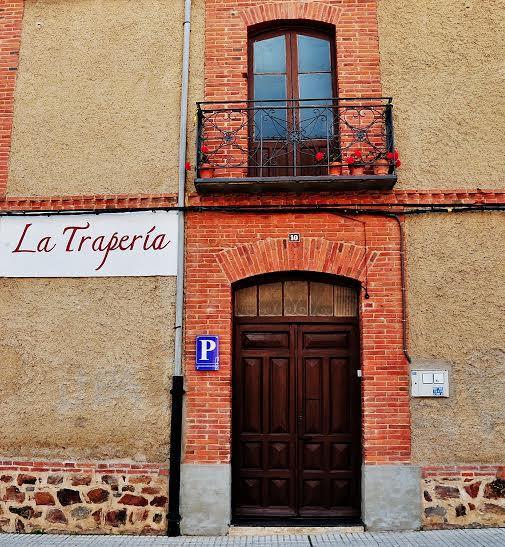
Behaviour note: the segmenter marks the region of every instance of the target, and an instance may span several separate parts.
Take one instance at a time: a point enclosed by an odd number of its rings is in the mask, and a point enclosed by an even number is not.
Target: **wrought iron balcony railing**
[[[208,189],[212,187],[230,188],[230,182],[240,183],[242,189],[247,183],[262,183],[260,187],[271,189],[278,187],[279,183],[307,181],[340,182],[340,187],[352,188],[354,183],[356,188],[391,188],[396,181],[395,162],[391,158],[394,148],[392,113],[392,100],[388,98],[332,98],[324,99],[210,102],[198,103],[197,150],[197,187]]]

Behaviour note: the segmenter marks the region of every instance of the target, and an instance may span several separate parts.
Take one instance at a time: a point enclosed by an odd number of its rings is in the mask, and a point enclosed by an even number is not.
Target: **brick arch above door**
[[[367,266],[369,272],[381,254],[377,251],[369,251],[363,246],[347,243],[330,241],[323,238],[306,237],[300,243],[290,243],[284,238],[270,238],[250,244],[238,246],[224,250],[217,254],[217,260],[223,272],[230,283],[253,276],[272,272],[291,271],[312,271],[337,275],[363,282]]]

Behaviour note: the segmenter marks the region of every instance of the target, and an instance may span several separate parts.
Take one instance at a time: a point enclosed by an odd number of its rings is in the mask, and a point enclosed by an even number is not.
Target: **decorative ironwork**
[[[197,148],[197,173],[202,179],[202,168],[217,178],[298,176],[327,176],[333,173],[330,168],[333,163],[341,163],[344,175],[350,174],[346,159],[356,152],[360,155],[359,165],[364,167],[364,174],[374,174],[379,160],[384,160],[389,152],[394,152],[392,116],[392,100],[388,98],[331,98],[325,99],[212,102],[198,103]],[[394,160],[388,162],[380,174],[395,174]]]

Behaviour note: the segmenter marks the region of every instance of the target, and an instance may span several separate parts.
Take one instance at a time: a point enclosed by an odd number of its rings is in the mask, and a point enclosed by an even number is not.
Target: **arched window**
[[[295,164],[302,169],[301,174],[317,174],[302,171],[314,165],[316,154],[321,150],[324,154],[331,147],[336,135],[336,129],[332,111],[332,99],[336,94],[335,52],[333,36],[329,29],[316,29],[300,27],[282,27],[254,34],[250,37],[249,60],[249,97],[254,103],[254,127],[252,136],[255,142],[261,142],[258,149],[262,161],[257,163],[265,166],[265,158],[272,157],[271,167],[277,166],[270,175],[292,174]],[[285,166],[285,173],[278,171]]]
[[[298,317],[302,316],[311,317],[357,317],[358,311],[358,292],[356,287],[340,281],[314,275],[309,280],[306,276],[294,275],[287,275],[257,282],[249,282],[236,289],[234,294],[235,298],[234,313],[236,317]]]

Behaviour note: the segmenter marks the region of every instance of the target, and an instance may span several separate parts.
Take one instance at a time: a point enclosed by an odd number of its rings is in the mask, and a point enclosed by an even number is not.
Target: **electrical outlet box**
[[[414,397],[449,397],[449,376],[447,370],[411,370],[411,395]]]

